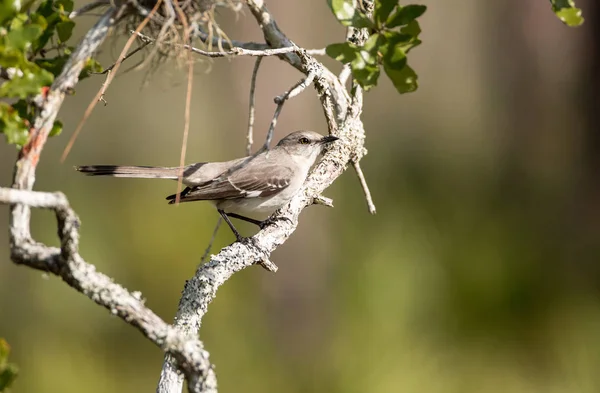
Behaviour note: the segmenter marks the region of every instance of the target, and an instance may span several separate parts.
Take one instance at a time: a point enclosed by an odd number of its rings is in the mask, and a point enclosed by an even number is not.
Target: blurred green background
[[[424,44],[411,53],[411,64],[420,76],[420,89],[414,94],[399,96],[385,77],[365,98],[364,116],[369,154],[362,163],[379,212],[369,216],[355,175],[350,169],[325,193],[336,201],[334,210],[315,205],[304,212],[298,230],[271,258],[281,269],[273,275],[256,266],[237,274],[220,289],[203,322],[200,336],[212,356],[222,392],[551,392],[598,392],[600,388],[600,187],[600,4],[577,0],[587,20],[582,28],[567,28],[553,14],[547,1],[430,1],[422,22]],[[95,164],[178,165],[182,138],[186,72],[170,61],[145,81],[147,70],[122,74],[113,81],[106,97],[108,106],[97,106],[64,165],[58,159],[86,107],[105,79],[101,76],[86,79],[63,105],[64,134],[49,140],[41,160],[35,189],[65,192],[81,218],[81,252],[85,259],[131,290],[141,290],[151,308],[167,321],[172,321],[183,284],[195,271],[218,216],[209,204],[166,205],[163,197],[175,191],[176,184],[166,181],[87,178],[73,171],[72,165]],[[134,329],[53,277],[10,263],[7,235],[0,237],[0,334],[13,346],[12,360],[22,369],[13,392],[123,392],[155,390],[163,354]],[[244,154],[249,82],[254,59],[199,59],[194,79],[193,109],[187,161],[224,160]],[[318,49],[345,36],[323,0],[269,2],[280,27],[298,44]],[[297,81],[301,75],[277,59],[266,59],[259,74],[257,93],[257,138],[264,136],[274,109],[272,99]],[[277,127],[276,139],[296,129],[327,130],[315,91],[309,90],[286,104]],[[237,16],[224,11],[219,20],[232,39],[261,41],[261,34],[248,10]],[[57,245],[55,222],[51,212],[33,212],[33,236],[42,241]],[[0,185],[9,186],[16,150],[2,142],[0,146]],[[125,40],[114,39],[106,44],[99,60],[106,67],[116,58]],[[213,252],[233,241],[232,233],[222,227]],[[77,27],[80,36],[96,18],[84,16]],[[0,222],[8,222],[7,207],[1,207]],[[240,225],[246,234],[255,228]]]

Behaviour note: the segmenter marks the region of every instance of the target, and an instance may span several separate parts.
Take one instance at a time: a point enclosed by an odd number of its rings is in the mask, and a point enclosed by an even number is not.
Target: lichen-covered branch
[[[273,251],[287,240],[297,227],[299,215],[304,208],[315,203],[331,203],[319,195],[340,176],[352,161],[358,162],[365,153],[364,144],[364,129],[360,117],[362,110],[362,92],[351,97],[343,85],[336,76],[302,48],[298,48],[279,28],[263,1],[245,0],[248,6],[262,30],[266,41],[270,48],[292,47],[297,48],[293,53],[280,54],[282,59],[302,72],[313,81],[322,104],[329,130],[341,139],[324,156],[314,169],[301,190],[289,204],[274,214],[272,223],[259,232],[247,243],[235,243],[222,249],[217,255],[213,255],[208,263],[200,266],[193,277],[186,283],[175,320],[175,326],[183,332],[190,334],[197,332],[210,303],[216,295],[217,289],[235,273],[245,268],[266,260]],[[167,355],[162,370],[157,393],[175,393],[181,391],[182,379],[177,373],[173,359]]]
[[[0,204],[14,204],[55,210],[58,226],[58,234],[61,244],[60,248],[52,247],[30,240],[11,248],[11,258],[16,263],[55,274],[69,285],[139,330],[150,340],[166,352],[175,357],[187,377],[193,392],[216,392],[216,379],[208,358],[208,353],[204,350],[201,342],[193,335],[186,335],[164,321],[144,305],[144,300],[140,292],[130,292],[107,276],[97,271],[94,266],[85,262],[78,252],[80,222],[76,214],[71,208],[65,195],[59,192],[54,193],[0,188]]]

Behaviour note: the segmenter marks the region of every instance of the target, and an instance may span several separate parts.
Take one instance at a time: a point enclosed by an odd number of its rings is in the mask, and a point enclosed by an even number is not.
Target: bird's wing
[[[288,187],[291,181],[292,169],[286,166],[272,164],[252,165],[251,161],[249,164],[236,171],[229,177],[219,181],[209,183],[184,190],[180,197],[180,201],[184,202],[198,200],[214,200],[227,199],[246,198],[269,197],[279,192]],[[166,198],[174,201],[175,195]]]

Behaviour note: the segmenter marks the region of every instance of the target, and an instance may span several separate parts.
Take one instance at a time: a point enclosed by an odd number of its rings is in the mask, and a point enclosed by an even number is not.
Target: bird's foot
[[[260,222],[259,226],[261,230],[268,226],[268,225],[276,223],[278,221],[286,221],[291,224],[293,224],[293,222],[290,218],[286,217],[279,217],[273,218],[275,217],[270,217]]]

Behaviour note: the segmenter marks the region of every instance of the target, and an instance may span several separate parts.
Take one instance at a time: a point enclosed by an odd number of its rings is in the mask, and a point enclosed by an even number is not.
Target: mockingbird
[[[188,202],[200,200],[209,200],[214,203],[219,213],[230,227],[239,242],[243,239],[228,217],[240,219],[257,225],[261,228],[267,223],[266,219],[262,221],[245,216],[248,215],[270,215],[290,201],[304,182],[310,169],[327,144],[340,138],[333,136],[324,136],[312,131],[296,131],[281,139],[275,147],[258,155],[235,170],[236,165],[242,164],[248,157],[222,162],[207,162],[191,164],[183,168],[182,182],[187,186],[179,195],[179,202]],[[181,172],[181,167],[114,166],[114,165],[77,166],[75,169],[88,175],[133,178],[156,178],[177,180]],[[177,194],[166,197],[171,205],[176,202]]]

